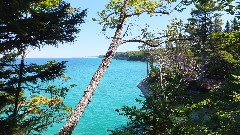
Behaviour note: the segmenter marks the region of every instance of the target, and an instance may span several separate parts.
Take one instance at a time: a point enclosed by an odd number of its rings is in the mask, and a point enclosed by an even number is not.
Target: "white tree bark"
[[[90,102],[91,102],[92,97],[99,83],[105,72],[109,66],[115,54],[117,49],[121,42],[121,36],[124,25],[128,3],[129,0],[125,0],[122,7],[118,25],[114,36],[113,39],[103,60],[99,67],[93,76],[91,81],[89,85],[84,92],[84,93],[81,99],[77,105],[75,109],[70,117],[66,123],[61,130],[60,129],[59,135],[68,135],[72,134],[73,131],[89,103]]]

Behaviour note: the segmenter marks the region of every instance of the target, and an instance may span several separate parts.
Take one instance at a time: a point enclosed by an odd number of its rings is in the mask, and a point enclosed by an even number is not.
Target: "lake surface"
[[[106,130],[112,130],[123,125],[126,125],[127,121],[126,117],[119,115],[115,110],[120,108],[125,105],[138,105],[135,100],[137,98],[142,98],[138,95],[142,95],[141,91],[135,86],[146,76],[146,63],[142,62],[136,62],[120,60],[113,60],[110,66],[106,72],[99,85],[93,97],[92,101],[84,112],[83,116],[74,131],[72,135],[107,135],[110,133]],[[70,106],[74,109],[79,100],[82,96],[85,89],[88,85],[90,81],[93,74],[94,74],[102,60],[103,59],[97,58],[69,58],[64,59],[55,59],[61,61],[68,61],[67,66],[67,75],[72,78],[69,83],[73,83],[77,85],[77,86],[70,90],[64,101],[66,105]],[[53,135],[57,133],[64,124],[65,122],[59,124],[55,124],[46,131],[45,130],[44,135]],[[53,59],[46,59],[42,58],[40,59],[27,59],[28,62],[43,63],[47,61]]]

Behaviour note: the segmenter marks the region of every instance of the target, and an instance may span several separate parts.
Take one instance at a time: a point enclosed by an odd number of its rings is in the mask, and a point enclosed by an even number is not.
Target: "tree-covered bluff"
[[[143,51],[129,51],[127,52],[118,52],[115,54],[114,59],[118,60],[122,60],[135,61],[146,61],[145,54],[145,52]],[[101,55],[100,54],[99,58],[103,58],[105,56]]]

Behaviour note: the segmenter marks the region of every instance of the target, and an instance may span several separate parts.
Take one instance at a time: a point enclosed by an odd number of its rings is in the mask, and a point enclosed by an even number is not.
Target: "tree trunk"
[[[202,39],[201,55],[202,62],[201,63],[201,68],[199,80],[202,85],[204,79],[206,67],[206,52],[207,36],[208,36],[207,33],[208,29],[207,31],[207,14],[205,10],[204,13],[204,25],[203,23],[204,27],[204,31]]]
[[[202,49],[201,56],[202,61],[201,64],[201,68],[200,75],[199,79],[200,83],[203,83],[205,71],[206,69],[206,55],[205,48],[205,44],[204,44]]]
[[[22,84],[23,75],[24,65],[25,53],[25,49],[22,54],[20,65],[19,70],[18,87],[17,85],[17,87],[15,97],[15,101],[14,105],[15,103],[13,115],[14,117],[17,116],[18,112],[18,107],[19,99],[19,95],[21,91],[22,87],[21,88]]]
[[[71,135],[73,131],[89,103],[90,102],[91,102],[92,97],[98,85],[106,70],[109,66],[116,52],[117,48],[120,44],[121,40],[121,35],[124,24],[124,23],[126,16],[126,11],[128,3],[129,0],[125,0],[122,8],[119,20],[119,23],[116,30],[115,34],[111,43],[106,54],[99,67],[93,76],[91,81],[89,85],[84,92],[84,93],[81,99],[77,105],[75,109],[70,117],[66,123],[62,128],[59,133],[59,135]]]

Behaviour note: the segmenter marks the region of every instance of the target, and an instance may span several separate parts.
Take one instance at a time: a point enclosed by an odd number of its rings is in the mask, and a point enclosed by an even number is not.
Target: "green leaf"
[[[97,19],[96,18],[92,18],[92,21],[97,21]]]

